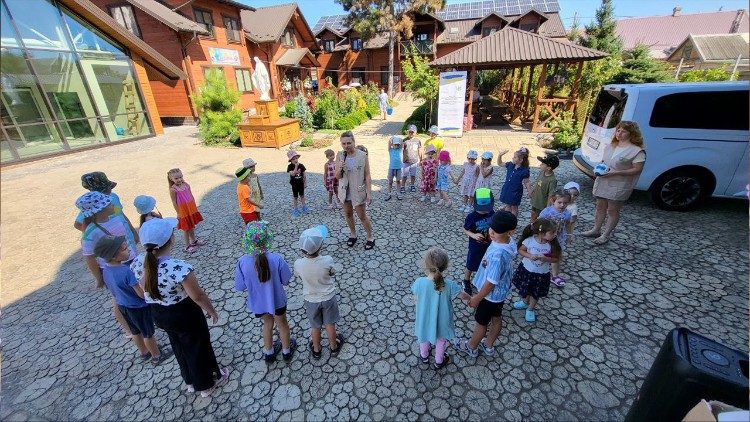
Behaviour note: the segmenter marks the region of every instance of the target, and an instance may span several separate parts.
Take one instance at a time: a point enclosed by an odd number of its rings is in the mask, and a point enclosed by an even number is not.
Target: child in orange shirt
[[[243,167],[238,169],[235,173],[236,178],[238,179],[237,192],[239,207],[239,211],[245,225],[252,221],[256,221],[260,219],[256,208],[261,209],[262,205],[254,200],[253,200],[250,187],[250,179],[249,177],[252,172],[249,168]]]

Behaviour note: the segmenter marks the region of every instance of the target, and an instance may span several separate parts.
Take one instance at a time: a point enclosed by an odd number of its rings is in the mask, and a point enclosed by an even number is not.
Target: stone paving
[[[669,213],[655,209],[645,194],[636,193],[626,207],[620,229],[609,244],[599,248],[577,237],[562,268],[570,282],[541,301],[536,324],[526,324],[522,312],[505,307],[496,357],[471,360],[450,351],[455,360],[439,373],[420,363],[413,331],[413,301],[408,289],[420,274],[419,255],[430,246],[441,245],[451,254],[450,277],[460,281],[467,243],[461,229],[463,216],[456,211],[420,203],[412,195],[403,201],[381,201],[386,165],[385,137],[415,106],[406,101],[399,106],[389,127],[370,121],[357,131],[358,141],[369,147],[375,182],[375,201],[369,209],[378,242],[374,251],[363,251],[363,241],[350,250],[344,243],[348,233],[339,213],[325,209],[321,175],[324,158],[322,151],[305,151],[300,160],[310,169],[308,196],[314,212],[295,220],[289,215],[290,197],[283,150],[203,148],[191,128],[172,128],[164,136],[3,169],[0,241],[2,245],[2,419],[107,420],[266,420],[381,419],[542,420],[619,420],[625,415],[668,330],[682,325],[746,351],[748,340],[748,220],[745,202],[716,200],[694,213]],[[131,201],[138,194],[154,195],[164,215],[171,215],[165,171],[181,166],[206,219],[197,232],[211,241],[192,255],[174,254],[195,264],[198,280],[211,297],[221,317],[210,329],[220,364],[233,367],[229,383],[209,399],[184,392],[174,358],[155,368],[139,362],[111,316],[109,294],[96,290],[80,256],[77,232],[72,227],[74,199],[82,193],[78,177],[85,171],[102,170],[119,183],[116,189],[132,221],[137,217]],[[339,330],[349,338],[339,357],[313,361],[308,350],[301,349],[292,362],[268,366],[260,360],[260,322],[245,311],[243,295],[233,291],[234,266],[241,253],[233,171],[247,155],[256,159],[269,206],[265,214],[277,233],[276,250],[291,262],[298,257],[296,241],[303,228],[326,223],[333,231],[324,248],[337,262],[342,319]],[[479,132],[446,144],[459,166],[467,149],[536,148],[530,134]],[[579,232],[592,222],[591,182],[565,160],[557,173],[560,181],[575,180],[582,185]],[[291,332],[304,346],[309,326],[302,307],[301,282],[295,278],[288,289]],[[459,300],[455,302],[458,335],[467,336],[474,323],[470,312]],[[528,222],[529,204],[522,203],[520,224]],[[493,191],[500,190],[502,170],[497,170]],[[166,334],[158,333],[159,342],[167,344]]]

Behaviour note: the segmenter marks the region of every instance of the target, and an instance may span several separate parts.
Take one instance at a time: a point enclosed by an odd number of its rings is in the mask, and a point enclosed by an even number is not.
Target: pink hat
[[[301,156],[300,155],[300,154],[293,150],[291,150],[287,152],[288,159],[290,162],[293,158]]]
[[[449,162],[450,160],[450,155],[448,151],[444,150],[442,150],[439,154],[439,160]]]

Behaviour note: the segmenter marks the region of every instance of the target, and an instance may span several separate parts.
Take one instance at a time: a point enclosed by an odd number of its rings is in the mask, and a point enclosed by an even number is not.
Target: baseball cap
[[[147,214],[154,210],[156,204],[156,200],[153,197],[145,195],[140,195],[135,198],[133,203],[136,208],[137,212],[142,215]]]
[[[235,172],[235,175],[238,181],[242,181],[243,180],[250,175],[251,172],[249,168],[245,167],[240,167],[242,168],[238,168]]]
[[[553,169],[557,168],[560,164],[559,159],[556,155],[548,155],[544,157],[537,157],[538,160],[543,163],[549,166]]]
[[[122,245],[125,240],[125,236],[111,236],[107,235],[99,239],[96,243],[94,249],[94,255],[105,260],[106,261],[110,261],[116,254]]]
[[[489,212],[493,210],[494,204],[494,197],[490,188],[480,188],[475,190],[474,197],[474,207],[475,211],[480,212]]]
[[[139,236],[141,244],[145,245],[150,244],[156,245],[157,248],[160,248],[170,240],[173,234],[174,230],[177,226],[178,222],[177,218],[166,218],[160,219],[156,218],[147,221],[143,223],[139,230]]]
[[[90,191],[95,191],[108,193],[112,189],[117,185],[117,183],[109,180],[104,172],[97,171],[84,174],[81,176],[81,180],[82,186],[86,189]]]
[[[436,149],[434,145],[431,144],[427,146],[425,150],[427,152],[425,153],[436,152]]]
[[[412,132],[416,133],[417,132],[417,128],[416,125],[412,124],[410,124],[407,129],[408,132]]]
[[[243,161],[242,163],[243,167],[248,168],[252,167],[256,165],[256,163],[252,158],[248,158],[244,160]]]
[[[403,139],[399,136],[392,136],[391,139],[392,144],[396,145],[397,144],[401,144],[402,140]]]
[[[498,233],[504,233],[514,229],[517,227],[517,220],[516,216],[511,213],[507,211],[497,211],[493,216],[490,223],[490,227],[494,231]]]
[[[75,205],[80,210],[84,217],[90,217],[105,209],[105,208],[111,204],[111,197],[98,191],[92,191],[83,195],[77,199]]]
[[[576,182],[571,181],[565,184],[563,189],[567,191],[567,190],[571,189],[575,189],[580,192],[580,185]]]
[[[469,159],[475,159],[478,157],[478,153],[474,150],[470,150],[469,152],[468,150],[467,157]]]
[[[487,159],[492,160],[493,156],[493,153],[488,151],[484,152],[481,157],[483,158],[481,159]]]
[[[327,238],[329,233],[328,228],[324,225],[320,225],[304,230],[300,236],[299,243],[299,248],[309,255],[313,254],[320,250],[323,244],[325,238]]]
[[[434,125],[431,125],[428,131],[430,133],[438,134],[439,132],[438,126]]]

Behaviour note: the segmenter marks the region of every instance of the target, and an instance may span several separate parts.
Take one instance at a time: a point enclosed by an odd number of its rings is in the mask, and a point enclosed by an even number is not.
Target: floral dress
[[[489,166],[491,171],[489,175],[485,177],[482,173],[483,167],[479,166],[478,176],[475,185],[475,189],[484,188],[491,188],[492,176],[494,171],[492,167],[493,166]]]
[[[464,196],[473,196],[474,194],[476,182],[476,170],[479,164],[472,164],[466,161],[463,166],[463,171],[464,173],[460,183],[460,194]]]
[[[424,158],[420,164],[422,173],[421,182],[420,192],[425,193],[430,193],[435,191],[437,173],[438,161],[434,159],[430,159]]]
[[[325,166],[326,173],[325,171],[324,179],[325,187],[327,192],[336,193],[338,186],[338,180],[335,176],[335,163],[326,163]]]

